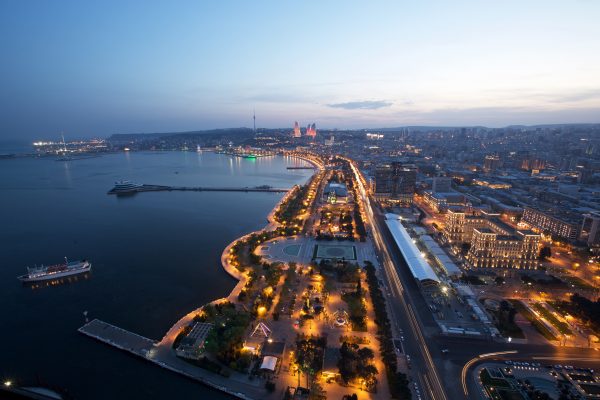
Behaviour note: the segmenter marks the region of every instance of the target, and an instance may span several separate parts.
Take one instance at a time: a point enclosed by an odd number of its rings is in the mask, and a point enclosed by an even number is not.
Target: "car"
[[[442,354],[447,354],[449,353],[449,349],[445,348],[441,350]]]
[[[541,364],[536,362],[535,363],[531,363],[532,366],[535,367],[541,367]]]
[[[558,364],[553,366],[555,367],[553,368],[558,369],[562,369],[563,368],[562,365]]]

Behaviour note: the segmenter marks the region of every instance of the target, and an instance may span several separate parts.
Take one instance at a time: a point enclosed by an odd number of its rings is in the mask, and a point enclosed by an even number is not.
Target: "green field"
[[[521,301],[517,300],[509,300],[518,312],[531,322],[537,331],[548,340],[554,341],[558,339],[548,329],[544,324],[540,321],[538,319]]]
[[[549,322],[555,327],[563,334],[571,336],[572,332],[569,328],[568,324],[559,320],[549,311],[540,304],[536,302],[532,307],[538,312]]]

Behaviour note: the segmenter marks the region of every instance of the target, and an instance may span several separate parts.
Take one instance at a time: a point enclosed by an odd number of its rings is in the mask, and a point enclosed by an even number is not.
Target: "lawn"
[[[362,296],[355,293],[346,293],[341,296],[343,301],[344,301],[348,304],[349,312],[349,317],[352,327],[352,331],[367,331],[366,321],[366,317],[367,311]]]
[[[494,312],[490,312],[495,315],[497,321],[496,326],[501,333],[504,337],[521,338],[525,338],[524,334],[520,327],[514,322],[510,323],[509,321],[503,320],[500,317],[500,311]]]
[[[480,374],[480,378],[483,384],[483,385],[488,386],[499,388],[509,388],[511,387],[509,383],[504,379],[492,378],[486,368],[482,369]]]
[[[529,310],[521,301],[517,300],[510,300],[511,303],[519,313],[521,313],[525,318],[529,320],[538,332],[548,340],[552,340],[553,341],[558,339],[549,331],[543,323],[539,321],[535,315],[531,312]]]
[[[563,335],[571,335],[572,331],[569,328],[568,324],[564,322],[559,320],[548,310],[539,303],[533,304],[533,308],[538,312],[549,322],[560,331]]]
[[[561,277],[561,278],[571,286],[577,289],[586,290],[595,290],[595,287],[594,287],[581,279],[577,277],[573,276],[566,275]]]

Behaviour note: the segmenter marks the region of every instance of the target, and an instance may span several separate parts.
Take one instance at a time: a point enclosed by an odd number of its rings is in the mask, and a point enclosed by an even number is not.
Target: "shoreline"
[[[200,306],[184,315],[174,324],[168,330],[160,341],[153,341],[153,349],[156,353],[152,356],[143,356],[129,349],[99,337],[89,336],[104,343],[115,347],[151,362],[159,366],[235,397],[248,400],[256,398],[243,392],[247,391],[254,395],[258,395],[257,388],[235,380],[229,380],[228,384],[233,387],[224,386],[222,380],[226,378],[195,366],[187,365],[187,362],[180,359],[175,355],[172,346],[175,339],[183,327],[188,325],[197,314],[206,306],[210,304],[216,304],[228,301],[234,304],[237,303],[237,297],[248,281],[248,276],[240,271],[229,263],[230,249],[238,242],[256,233],[275,230],[280,226],[274,219],[275,212],[286,199],[298,189],[300,185],[294,185],[274,206],[266,218],[268,223],[261,229],[253,231],[235,239],[226,246],[221,255],[221,267],[232,277],[238,281],[227,296],[213,300]],[[289,155],[283,154],[284,156],[295,157],[303,160],[314,166],[317,171],[321,170],[323,166],[308,158],[297,155]],[[79,333],[86,334],[83,330],[87,324],[78,329]],[[194,368],[194,374],[184,368]],[[315,176],[316,172],[308,178],[307,182]],[[241,388],[235,388],[241,384]]]

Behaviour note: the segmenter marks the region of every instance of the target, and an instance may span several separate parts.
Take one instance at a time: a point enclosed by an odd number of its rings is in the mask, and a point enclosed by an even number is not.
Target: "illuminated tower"
[[[316,136],[316,124],[314,123],[308,125],[306,135],[310,137],[315,138]]]
[[[301,136],[301,132],[299,124],[297,121],[295,121],[293,135],[294,138],[300,138]]]

